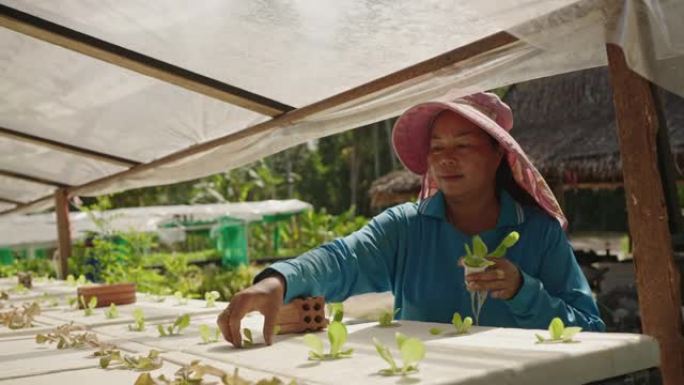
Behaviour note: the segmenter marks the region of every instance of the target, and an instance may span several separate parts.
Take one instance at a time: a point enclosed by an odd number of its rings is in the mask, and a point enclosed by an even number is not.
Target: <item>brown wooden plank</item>
[[[54,194],[55,202],[55,210],[57,219],[58,241],[59,263],[60,268],[59,275],[60,279],[65,279],[68,274],[68,259],[70,258],[72,250],[69,212],[69,206],[68,191],[65,189],[57,189]]]
[[[57,151],[108,163],[128,168],[140,164],[140,162],[112,155],[99,152],[92,150],[53,140],[39,137],[0,126],[0,136],[8,139],[45,147]]]
[[[620,47],[609,43],[607,49],[622,161],[630,231],[634,244],[634,259],[643,332],[658,339],[661,351],[661,371],[665,385],[684,385],[684,339],[682,335],[680,276],[673,257],[672,241],[668,223],[668,215],[658,162],[656,146],[659,123],[649,82],[630,70]]]
[[[44,178],[27,175],[28,174],[19,173],[7,170],[0,169],[0,176],[3,176],[16,179],[22,180],[45,185],[57,187],[68,187],[69,185],[56,181]]]
[[[207,96],[216,99],[268,116],[276,116],[294,108],[268,98],[199,74],[171,64],[82,33],[34,16],[4,5],[0,5],[0,25],[12,30],[35,38],[127,69]]]
[[[3,203],[17,205],[21,205],[24,203],[13,200],[4,198],[0,198],[0,203]]]

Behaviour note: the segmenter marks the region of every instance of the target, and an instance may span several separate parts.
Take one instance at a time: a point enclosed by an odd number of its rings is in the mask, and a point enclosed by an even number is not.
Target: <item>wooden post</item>
[[[60,269],[58,274],[60,279],[65,279],[68,274],[68,260],[71,255],[71,236],[69,214],[69,209],[68,190],[64,189],[57,189],[55,192],[55,208],[57,220],[58,240],[59,263]]]
[[[659,124],[650,83],[628,68],[621,47],[608,43],[607,50],[621,153],[630,232],[634,241],[634,259],[643,332],[656,338],[660,344],[662,376],[664,385],[684,385],[684,339],[682,335],[681,297],[679,272],[674,262],[671,235],[669,230],[668,215],[660,171],[658,167],[657,136]]]

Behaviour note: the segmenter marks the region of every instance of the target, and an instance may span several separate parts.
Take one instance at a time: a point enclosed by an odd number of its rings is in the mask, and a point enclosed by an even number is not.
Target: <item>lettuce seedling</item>
[[[87,279],[86,278],[83,274],[79,275],[78,279],[74,279],[76,278],[71,274],[69,274],[66,281],[69,286],[76,286],[83,285],[87,283]]]
[[[190,314],[184,314],[175,320],[173,324],[165,326],[167,328],[160,324],[157,325],[157,329],[161,337],[176,335],[179,335],[183,329],[187,328],[190,324]]]
[[[214,343],[219,341],[220,334],[220,330],[217,328],[213,328],[205,324],[201,324],[198,328],[201,339],[203,344],[207,344]]]
[[[215,307],[215,301],[220,298],[220,294],[216,291],[211,291],[209,292],[205,292],[205,295],[204,295],[206,303],[206,307],[211,308],[211,307]]]
[[[182,292],[180,291],[176,291],[174,294],[175,299],[176,297],[177,302],[177,306],[183,305],[187,304],[189,299],[184,297]]]
[[[47,344],[57,343],[57,349],[75,348],[79,348],[84,346],[100,348],[108,348],[112,345],[106,343],[100,342],[96,334],[88,332],[84,332],[79,334],[73,334],[73,332],[84,330],[84,327],[80,325],[75,325],[73,323],[60,325],[47,334],[38,334],[35,339],[36,343],[40,344],[49,343]]]
[[[248,347],[254,346],[254,342],[252,332],[249,328],[245,328],[244,327],[243,332],[244,337],[242,342],[243,346]]]
[[[85,298],[82,294],[79,298],[80,303],[84,310],[84,315],[86,316],[90,316],[94,314],[94,309],[96,308],[97,304],[98,301],[96,296],[92,296],[87,304],[85,302]]]
[[[27,287],[20,283],[18,283],[18,284],[11,288],[10,291],[17,294],[24,294],[29,292],[29,290]]]
[[[310,348],[309,355],[309,360],[326,360],[343,358],[351,356],[353,349],[349,349],[343,350],[343,346],[347,339],[348,333],[346,326],[342,322],[334,321],[328,325],[327,332],[330,345],[330,350],[328,354],[324,354],[324,343],[321,338],[313,334],[306,334],[304,337],[305,344]]]
[[[495,263],[486,258],[489,257],[499,258],[504,257],[508,249],[517,243],[519,239],[519,232],[513,231],[506,236],[492,253],[489,253],[486,245],[480,236],[476,235],[473,237],[472,244],[472,248],[467,244],[465,244],[466,255],[463,257],[463,261],[466,266],[474,268],[478,268],[490,266]]]
[[[390,368],[380,370],[380,374],[385,376],[400,375],[406,375],[418,371],[418,363],[424,359],[425,355],[425,346],[423,342],[416,338],[410,338],[398,332],[394,335],[403,361],[403,366],[399,367],[393,357],[388,347],[384,346],[377,338],[373,337],[373,342],[380,357],[390,365]]]
[[[133,312],[134,324],[130,325],[128,325],[129,330],[132,331],[144,331],[146,327],[145,324],[144,314],[142,309],[138,308],[136,308]]]
[[[36,302],[30,304],[24,303],[20,309],[13,306],[11,311],[0,313],[0,323],[11,329],[20,329],[33,327],[33,321],[36,316],[40,315],[41,311],[40,305]]]
[[[66,298],[68,304],[70,308],[77,308],[78,306],[78,297],[74,296],[70,296]]]
[[[457,334],[463,334],[467,333],[470,329],[473,323],[472,317],[467,317],[466,316],[464,320],[460,314],[461,313],[455,312],[452,318],[452,324],[455,328]]]
[[[118,349],[103,349],[94,353],[95,357],[100,357],[99,363],[101,368],[105,369],[110,367],[117,368],[122,368],[140,371],[149,371],[157,369],[162,366],[163,362],[159,351],[153,349],[149,351],[148,356],[137,356],[122,354]]]
[[[379,322],[379,326],[384,327],[388,327],[397,326],[399,325],[393,322],[395,315],[401,310],[398,308],[393,311],[383,310],[380,315],[378,322]]]
[[[344,310],[343,303],[329,303],[328,306],[328,312],[333,321],[330,322],[342,322],[343,316],[344,318]]]
[[[233,374],[231,375],[215,367],[202,364],[198,361],[192,361],[189,365],[185,365],[176,371],[172,380],[163,375],[153,378],[149,372],[142,373],[137,379],[134,385],[205,385],[216,384],[216,382],[206,382],[203,376],[208,375],[220,378],[220,383],[227,385],[285,385],[283,381],[276,377],[269,379],[262,379],[255,383],[249,381],[239,376],[237,367],[235,368]],[[293,379],[288,385],[297,385]]]
[[[105,316],[107,319],[111,319],[118,318],[119,316],[119,312],[115,304],[114,302],[110,303],[109,309],[105,311]]]
[[[550,334],[550,338],[546,339],[539,334],[535,334],[537,339],[537,343],[569,343],[574,342],[573,337],[577,334],[582,331],[582,327],[565,327],[564,323],[560,318],[556,317],[551,321],[548,329]]]

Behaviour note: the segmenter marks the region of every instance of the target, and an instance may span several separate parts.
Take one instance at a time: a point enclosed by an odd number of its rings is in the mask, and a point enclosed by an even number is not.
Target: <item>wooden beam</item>
[[[105,185],[115,180],[126,178],[144,171],[160,167],[174,162],[242,139],[263,132],[280,125],[290,124],[314,114],[369,95],[382,90],[431,73],[488,52],[501,48],[519,41],[516,37],[506,32],[498,32],[484,38],[380,78],[307,106],[288,112],[270,120],[231,134],[208,141],[162,157],[148,163],[138,165],[126,170],[70,189],[70,196],[77,195],[83,191]],[[0,215],[24,210],[35,202],[31,202],[20,207],[0,213]],[[50,197],[42,197],[40,201]]]
[[[17,207],[5,210],[0,212],[0,215],[3,215],[15,213],[21,213],[30,208],[36,205],[42,204],[47,206],[52,206],[52,202],[54,202],[54,194],[48,196],[42,197],[29,202],[17,202]],[[48,205],[48,201],[50,204]]]
[[[59,278],[65,279],[68,274],[68,261],[71,255],[71,236],[69,214],[69,204],[68,191],[65,189],[59,189],[54,192],[55,204],[55,208],[57,220],[58,240],[59,264]]]
[[[0,198],[0,203],[3,203],[17,205],[21,205],[24,203],[17,201],[13,200],[4,198]]]
[[[314,114],[343,104],[444,68],[479,55],[502,47],[518,41],[517,38],[505,32],[500,32],[485,38],[383,77],[323,100],[287,113],[265,122],[255,125],[243,130],[196,145],[160,158],[148,163],[137,166],[125,171],[102,178],[74,188],[70,191],[76,195],[81,191],[109,183],[113,180],[125,178],[147,170],[157,168],[174,162],[242,139],[263,132],[280,125],[290,124]]]
[[[79,32],[20,11],[4,5],[0,5],[0,25],[17,32],[127,69],[204,95],[216,99],[262,114],[270,116],[276,116],[293,109],[293,107],[185,69],[174,65]]]
[[[0,127],[0,136],[12,140],[48,148],[57,151],[108,163],[129,168],[142,163],[135,161],[112,155],[103,153],[69,144],[35,136],[3,127]]]
[[[660,344],[663,385],[684,385],[684,341],[682,334],[680,275],[674,260],[667,210],[660,172],[658,167],[657,136],[659,125],[650,83],[628,68],[622,49],[618,45],[608,44],[607,50],[621,153],[630,232],[634,243],[634,259],[643,332],[656,338]]]
[[[69,187],[69,185],[59,182],[38,177],[28,175],[7,170],[0,169],[0,176],[3,176],[16,179],[22,180],[45,185],[63,188],[64,187]]]

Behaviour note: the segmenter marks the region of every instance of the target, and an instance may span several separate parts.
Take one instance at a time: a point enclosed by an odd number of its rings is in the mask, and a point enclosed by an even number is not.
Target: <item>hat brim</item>
[[[430,131],[436,117],[445,110],[450,110],[465,118],[482,129],[499,142],[507,151],[509,146],[515,147],[517,144],[507,131],[490,118],[474,107],[466,104],[445,102],[428,102],[414,106],[402,114],[395,124],[392,134],[392,141],[394,150],[402,164],[409,170],[417,174],[423,175],[428,171],[427,158],[430,142]]]

